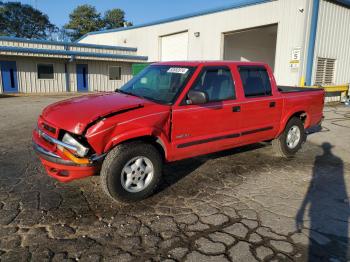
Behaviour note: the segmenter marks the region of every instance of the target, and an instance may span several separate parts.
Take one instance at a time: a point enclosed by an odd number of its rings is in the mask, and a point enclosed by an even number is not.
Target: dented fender
[[[165,157],[166,159],[170,151],[168,150],[170,147],[169,142],[166,135],[159,129],[151,128],[145,127],[147,128],[142,128],[134,130],[130,130],[129,132],[125,132],[118,135],[112,138],[106,145],[103,152],[107,152],[119,144],[120,144],[129,140],[137,140],[138,138],[142,138],[147,137],[154,138],[157,143],[162,147],[165,153]]]
[[[100,121],[88,129],[86,134],[86,138],[97,154],[108,153],[112,148],[121,143],[131,140],[136,140],[139,138],[149,137],[154,139],[154,141],[161,145],[166,155],[166,159],[169,152],[170,144],[169,139],[170,135],[170,111],[168,107],[167,110],[157,113],[145,114],[132,118],[128,118],[128,113],[114,116]]]

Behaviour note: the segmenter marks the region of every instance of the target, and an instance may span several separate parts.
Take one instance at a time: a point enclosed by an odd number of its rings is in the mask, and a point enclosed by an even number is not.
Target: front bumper
[[[46,137],[47,133],[44,140],[42,133],[42,131],[40,136],[38,130],[33,130],[33,147],[35,151],[38,155],[43,165],[46,170],[48,175],[56,179],[61,182],[69,182],[73,180],[95,175],[99,171],[104,155],[96,156],[85,160],[86,163],[81,163],[73,159],[74,161],[68,158],[64,152],[59,149],[62,145],[55,143],[55,139],[51,140]]]

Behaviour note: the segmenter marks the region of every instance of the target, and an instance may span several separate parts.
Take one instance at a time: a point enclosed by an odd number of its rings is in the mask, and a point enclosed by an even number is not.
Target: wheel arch
[[[141,135],[139,136],[121,139],[118,139],[118,140],[111,143],[106,147],[105,151],[106,153],[113,149],[115,147],[121,144],[123,144],[140,141],[140,142],[147,143],[152,145],[157,149],[161,156],[164,162],[167,159],[168,153],[167,147],[162,138],[151,134],[144,134],[146,135]]]
[[[300,118],[303,124],[305,129],[309,126],[310,118],[306,111],[307,110],[301,109],[289,113],[283,120],[281,124],[280,129],[278,133],[278,136],[283,132],[286,126],[291,119],[295,117]]]

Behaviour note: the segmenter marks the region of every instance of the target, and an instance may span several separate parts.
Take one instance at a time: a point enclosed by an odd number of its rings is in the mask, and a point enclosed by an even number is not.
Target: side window
[[[38,79],[54,79],[54,71],[53,64],[38,64],[37,67],[37,73]]]
[[[191,89],[196,91],[200,91],[205,92],[208,98],[208,102],[221,101],[231,99],[235,99],[235,90],[230,69],[226,68],[207,68],[203,70]]]
[[[121,80],[121,67],[119,66],[110,66],[109,69],[109,80]]]
[[[245,95],[245,97],[270,96],[272,94],[270,80],[267,72],[265,68],[261,67],[250,67],[244,66],[246,67],[239,67],[239,71],[243,86]]]

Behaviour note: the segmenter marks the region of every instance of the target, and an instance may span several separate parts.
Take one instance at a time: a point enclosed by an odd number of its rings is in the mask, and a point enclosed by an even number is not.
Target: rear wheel
[[[106,194],[110,196],[114,200],[134,201],[143,199],[151,195],[159,184],[161,177],[162,159],[157,149],[153,145],[140,142],[133,142],[131,143],[121,144],[110,151],[102,165],[101,174],[101,181],[102,187]]]
[[[303,123],[300,118],[292,117],[287,124],[285,129],[281,135],[277,138],[272,141],[272,143],[274,150],[279,156],[287,158],[293,157],[299,150],[306,139],[306,136]]]

